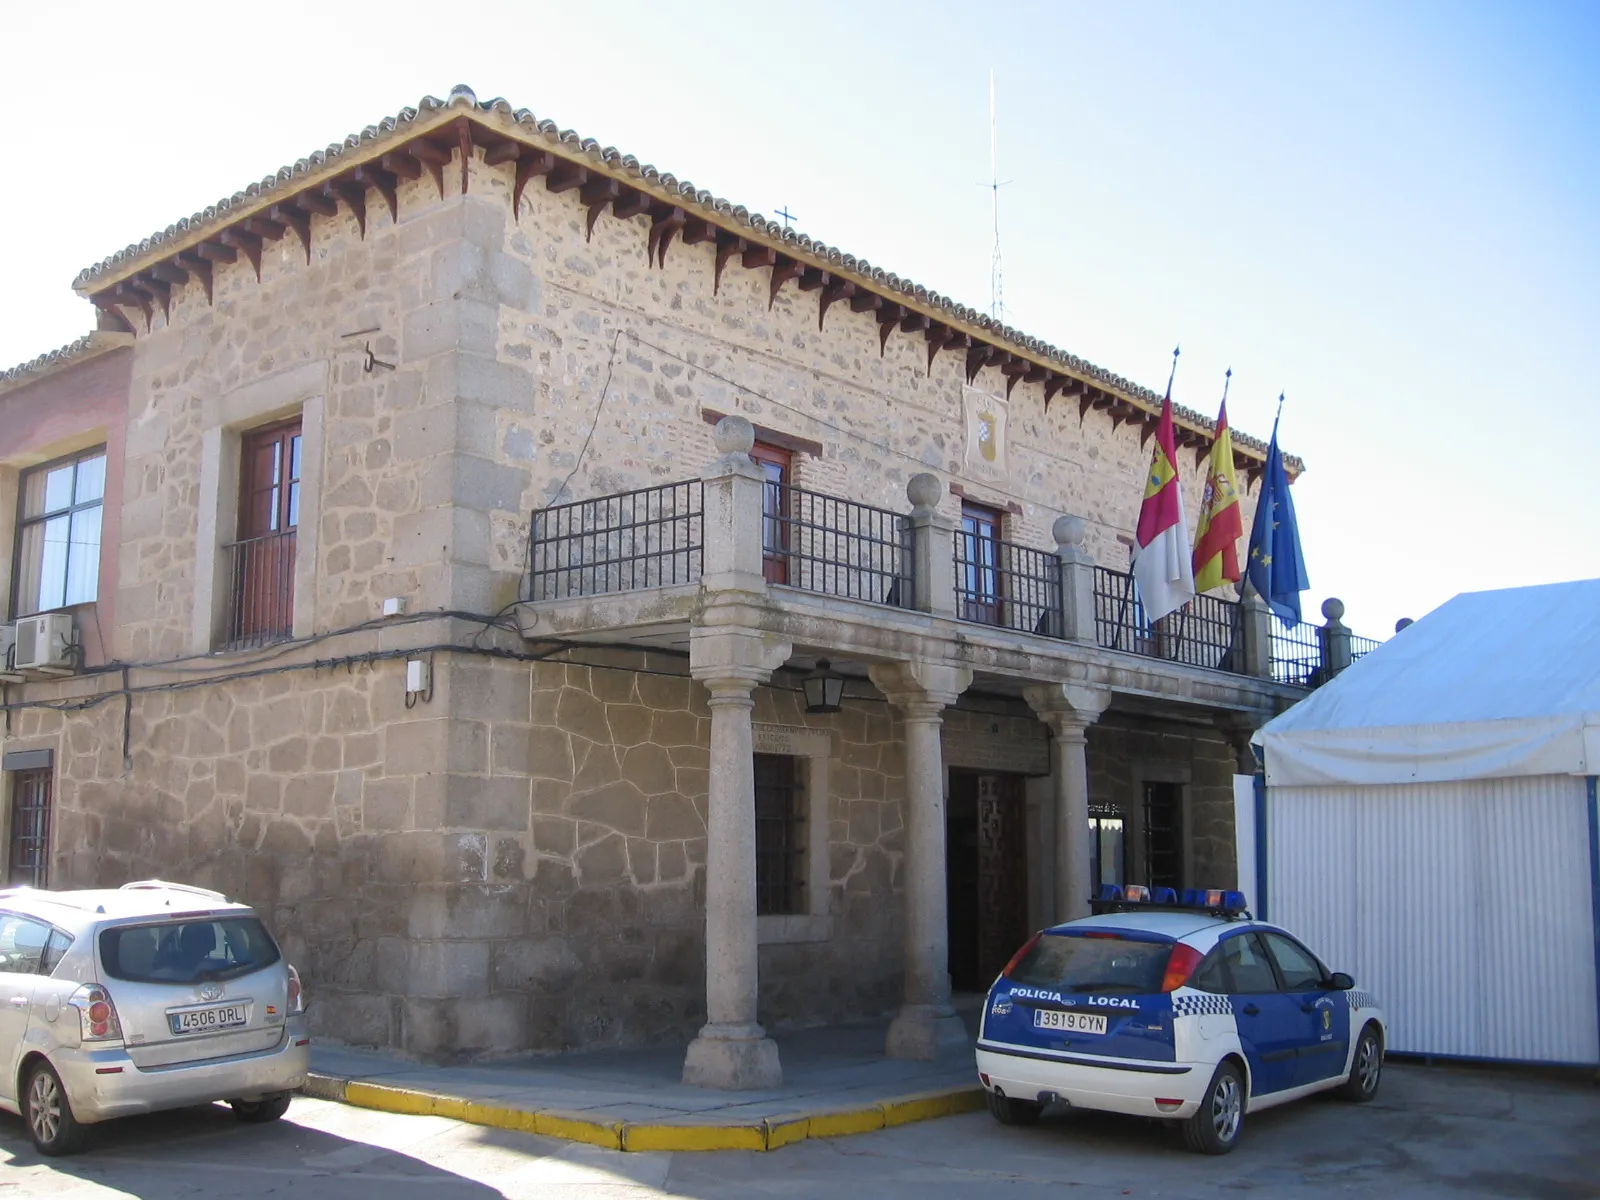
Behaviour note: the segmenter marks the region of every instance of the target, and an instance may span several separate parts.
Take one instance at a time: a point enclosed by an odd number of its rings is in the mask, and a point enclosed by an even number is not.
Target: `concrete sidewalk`
[[[886,1021],[775,1034],[784,1068],[784,1085],[771,1091],[726,1092],[687,1087],[680,1082],[684,1049],[677,1046],[531,1057],[472,1066],[430,1067],[385,1054],[314,1045],[307,1094],[389,1112],[428,1114],[626,1150],[770,1150],[812,1137],[844,1136],[972,1110],[984,1104],[971,1048],[956,1048],[930,1063],[901,1062],[882,1057]]]

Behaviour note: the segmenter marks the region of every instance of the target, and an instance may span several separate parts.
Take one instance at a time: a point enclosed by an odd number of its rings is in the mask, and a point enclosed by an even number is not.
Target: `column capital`
[[[757,630],[742,628],[696,627],[691,629],[690,640],[691,676],[702,683],[717,697],[718,693],[735,694],[742,689],[746,694],[770,679],[772,673],[791,656],[793,642]]]
[[[900,661],[869,666],[869,676],[875,687],[908,717],[933,718],[953,703],[972,682],[971,669],[917,661]]]
[[[1057,737],[1083,737],[1087,727],[1095,722],[1110,704],[1111,694],[1108,690],[1076,684],[1048,684],[1026,687],[1023,692],[1024,698],[1040,720],[1046,724]]]
[[[1260,769],[1252,744],[1253,734],[1273,718],[1274,713],[1261,711],[1237,711],[1219,715],[1215,720],[1216,727],[1228,741],[1236,756],[1236,771],[1240,774],[1256,774]]]

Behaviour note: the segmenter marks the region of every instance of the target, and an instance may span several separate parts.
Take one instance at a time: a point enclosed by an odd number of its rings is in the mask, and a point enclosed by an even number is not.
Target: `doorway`
[[[953,991],[984,992],[1028,935],[1028,884],[1024,777],[1015,773],[950,771],[946,845],[949,969]]]
[[[1184,874],[1183,785],[1179,783],[1148,781],[1143,784],[1143,835],[1145,883],[1153,887],[1168,887],[1180,891],[1185,887]]]

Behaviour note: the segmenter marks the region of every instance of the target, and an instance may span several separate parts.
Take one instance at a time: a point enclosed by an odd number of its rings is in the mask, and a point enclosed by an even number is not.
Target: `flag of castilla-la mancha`
[[[1139,514],[1133,558],[1133,572],[1146,619],[1155,622],[1180,608],[1196,594],[1178,476],[1170,382],[1159,422],[1143,502]]]
[[[1203,495],[1192,562],[1195,590],[1201,593],[1216,589],[1229,582],[1237,583],[1241,576],[1236,542],[1242,535],[1242,518],[1233,452],[1224,398],[1218,420],[1215,438],[1210,451],[1208,474]]]

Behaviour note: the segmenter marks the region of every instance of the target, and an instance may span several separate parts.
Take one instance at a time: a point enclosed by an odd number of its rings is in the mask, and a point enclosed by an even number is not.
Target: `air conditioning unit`
[[[46,613],[19,619],[16,623],[13,666],[14,670],[70,670],[75,666],[78,656],[72,615],[60,613]]]
[[[11,661],[11,654],[16,635],[15,624],[0,624],[0,672],[8,672],[12,670]]]

